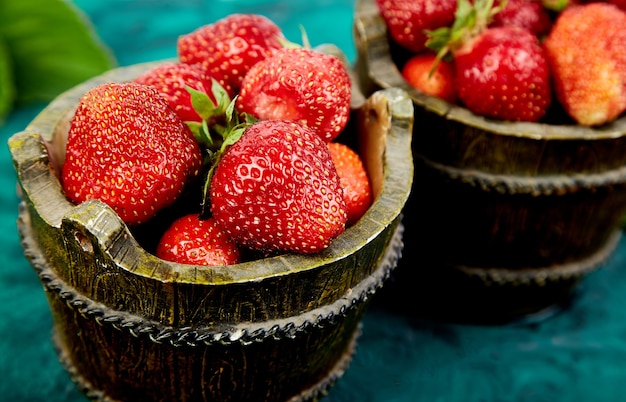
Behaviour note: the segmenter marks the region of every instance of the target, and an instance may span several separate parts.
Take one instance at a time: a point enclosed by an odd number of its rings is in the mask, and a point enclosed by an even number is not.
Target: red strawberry
[[[209,77],[200,66],[176,62],[165,62],[135,78],[134,82],[155,87],[168,101],[170,105],[192,131],[197,141],[203,146],[208,147],[212,145],[211,130],[218,131],[223,127],[226,117],[226,110],[231,102],[231,95],[215,80]]]
[[[266,253],[279,252],[315,253],[325,249],[345,228],[347,216],[341,185],[327,145],[312,129],[294,122],[279,120],[263,120],[249,126],[238,141],[228,147],[215,167],[209,190],[212,215],[225,232],[237,243],[251,249]]]
[[[475,0],[473,6],[466,0],[459,0],[459,10],[457,21],[471,21],[466,25],[455,23],[454,29],[441,29],[433,33],[428,45],[440,51],[438,57],[442,58],[449,50],[453,57],[456,70],[456,82],[458,98],[468,109],[477,114],[502,120],[535,122],[545,115],[551,102],[551,86],[549,65],[544,51],[540,45],[537,37],[527,30],[515,27],[503,27],[487,28],[493,13],[499,9],[493,8],[490,0]],[[472,14],[474,18],[467,17]]]
[[[547,10],[539,0],[507,0],[505,7],[499,12],[494,15],[490,26],[494,27],[501,26],[518,27],[526,29],[530,31],[540,38],[545,35],[550,31],[552,23],[550,16]]]
[[[418,90],[428,95],[435,96],[452,103],[456,103],[456,92],[454,64],[450,61],[446,61],[442,60],[437,62],[435,54],[430,52],[422,52],[411,57],[402,68],[402,74],[405,80],[412,86]]]
[[[434,30],[441,27],[450,26],[454,20],[455,11],[457,6],[457,0],[376,0],[379,11],[382,17],[385,21],[391,38],[401,46],[413,52],[418,52],[426,48],[425,44],[427,39],[426,30]]]
[[[213,218],[201,220],[197,214],[190,214],[177,219],[164,233],[157,247],[156,255],[165,260],[179,263],[210,266],[229,265],[240,263],[241,255],[237,246],[217,225]]]
[[[351,88],[351,81],[346,67],[338,57],[302,47],[280,49],[273,55],[255,65],[244,78],[239,96],[236,101],[238,112],[249,114],[259,119],[292,120],[313,128],[321,138],[328,142],[337,137],[346,125],[350,114]]]
[[[69,199],[76,203],[95,198],[99,199],[110,205],[127,224],[138,224],[147,221],[163,208],[171,204],[182,192],[186,183],[198,174],[202,163],[201,151],[190,130],[171,108],[166,100],[152,87],[134,83],[109,83],[93,88],[82,97],[73,117],[68,135],[66,159],[62,169],[63,188]]]
[[[212,80],[199,65],[193,65],[177,62],[166,62],[157,66],[134,79],[134,82],[155,87],[168,101],[175,111],[183,121],[190,121],[201,122],[203,119],[193,107],[191,93],[185,88],[188,86],[195,90],[206,94],[214,104],[218,102],[212,92]],[[235,94],[227,94],[232,97]]]
[[[199,28],[191,33],[179,37],[177,45],[178,56],[181,61],[188,64],[200,64],[210,76],[216,79],[231,95],[238,92],[245,73],[255,64],[270,55],[277,49],[281,48],[284,36],[280,28],[272,21],[262,15],[248,14],[232,14],[224,18]]]
[[[550,73],[546,57],[535,36],[528,31],[523,29],[502,27],[489,29],[470,43],[454,52],[454,58],[457,71],[456,80],[459,99],[474,113],[503,120],[535,122],[544,116],[551,102]]]
[[[553,73],[556,95],[566,111],[578,124],[589,126],[599,125],[612,121],[626,110],[626,13],[613,5],[602,3],[590,3],[583,5],[577,5],[566,8],[558,17],[551,32],[544,43]]]
[[[336,142],[327,143],[338,174],[343,191],[347,212],[347,226],[353,225],[363,216],[372,203],[372,193],[368,175],[360,157],[353,149],[344,144]]]

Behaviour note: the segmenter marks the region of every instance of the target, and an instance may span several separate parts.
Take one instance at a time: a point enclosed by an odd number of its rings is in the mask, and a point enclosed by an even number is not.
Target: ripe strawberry
[[[351,81],[345,65],[338,57],[302,47],[282,48],[271,56],[253,66],[244,78],[239,96],[236,101],[238,112],[249,114],[261,120],[272,119],[280,119],[297,121],[314,129],[322,139],[328,142],[337,137],[346,125],[350,114],[351,90]]]
[[[241,258],[241,254],[237,246],[217,225],[213,217],[201,220],[197,214],[189,214],[175,220],[163,235],[157,247],[156,255],[160,258],[169,261],[186,264],[211,266],[239,264]]]
[[[345,228],[347,218],[345,202],[339,178],[327,145],[313,130],[296,122],[280,120],[262,120],[248,126],[238,141],[226,148],[213,173],[209,188],[211,212],[220,227],[239,245],[264,253],[281,252],[314,253],[325,249]]]
[[[567,112],[578,124],[588,126],[600,125],[612,121],[626,110],[626,13],[613,5],[602,3],[589,3],[584,5],[577,5],[566,8],[558,17],[551,32],[544,43],[552,71],[556,96]]]
[[[456,80],[459,99],[474,113],[503,120],[536,122],[544,116],[551,102],[550,73],[546,57],[535,36],[528,31],[517,28],[490,28],[470,43],[454,52],[454,58],[457,71]]]
[[[549,65],[544,51],[535,35],[525,29],[514,27],[500,27],[488,28],[493,13],[498,12],[499,8],[492,8],[492,0],[475,0],[472,6],[466,0],[459,0],[459,12],[453,29],[441,29],[431,33],[430,46],[439,51],[438,57],[442,58],[450,51],[454,60],[456,71],[455,81],[459,100],[470,110],[477,114],[502,120],[535,122],[545,115],[551,102],[551,86]],[[467,25],[456,23],[460,21],[470,21]]]
[[[454,20],[455,11],[457,6],[457,0],[375,0],[382,17],[385,21],[390,35],[393,40],[401,46],[413,52],[418,52],[424,50],[427,37],[425,32],[428,30],[434,30],[441,27],[450,26]]]
[[[133,81],[136,83],[153,86],[167,99],[170,105],[183,121],[190,121],[201,122],[203,119],[193,107],[191,93],[185,88],[188,86],[195,90],[206,94],[214,104],[218,102],[212,94],[212,80],[199,65],[194,65],[178,62],[167,62],[161,64],[137,77]],[[227,94],[231,96],[235,94]]]
[[[62,168],[63,189],[70,200],[76,203],[95,198],[102,200],[113,208],[127,224],[138,224],[147,221],[163,208],[171,204],[182,192],[186,183],[198,174],[202,163],[201,151],[190,130],[171,108],[166,100],[152,87],[134,83],[110,83],[98,86],[87,92],[81,99],[71,123],[68,135],[66,160]]]
[[[199,65],[193,65],[177,62],[167,62],[157,66],[134,79],[133,82],[155,87],[168,101],[170,105],[179,116],[188,126],[201,146],[210,147],[212,144],[210,131],[219,131],[224,126],[226,117],[226,110],[231,101],[231,95],[215,80],[209,77]]]
[[[418,90],[428,95],[435,96],[452,103],[456,103],[456,86],[454,80],[455,73],[453,62],[442,60],[438,62],[435,54],[430,52],[422,52],[411,57],[405,64],[402,69],[402,75],[409,84]]]
[[[245,73],[255,64],[270,55],[277,49],[281,48],[284,36],[280,28],[272,21],[262,15],[248,14],[232,14],[213,23],[201,27],[192,32],[178,38],[177,49],[179,58],[183,63],[192,64],[200,64],[209,75],[217,80],[226,90],[231,95],[238,92]]]
[[[334,163],[338,173],[343,191],[347,212],[347,226],[353,225],[363,216],[372,203],[372,192],[368,175],[360,157],[355,151],[345,144],[331,141],[328,145],[332,159]]]
[[[550,31],[552,23],[550,16],[547,10],[539,0],[507,0],[505,7],[493,16],[493,20],[490,24],[491,27],[506,26],[510,27],[515,26],[529,30],[537,36],[542,37]]]

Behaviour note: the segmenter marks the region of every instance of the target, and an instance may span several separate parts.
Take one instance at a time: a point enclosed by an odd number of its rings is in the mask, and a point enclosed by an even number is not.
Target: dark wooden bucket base
[[[326,376],[317,383],[288,400],[287,402],[301,402],[316,401],[325,396],[328,391],[343,375],[348,368],[356,350],[358,339],[361,333],[361,324],[359,324],[347,348]],[[64,345],[59,339],[55,330],[53,330],[53,342],[59,358],[59,360],[69,374],[72,380],[77,386],[90,400],[98,402],[121,402],[116,400],[109,398],[101,391],[94,388],[91,383],[80,374],[73,363]]]
[[[574,299],[577,291],[581,289],[581,281],[585,276],[602,267],[612,255],[622,236],[620,230],[616,230],[599,250],[588,257],[577,261],[545,267],[522,269],[486,268],[444,265],[437,261],[422,261],[417,265],[410,264],[408,258],[403,258],[382,291],[377,294],[375,306],[396,310],[400,308],[415,317],[440,321],[492,325],[537,322],[550,317],[566,308]]]
[[[297,315],[264,322],[251,322],[219,327],[172,327],[105,306],[77,292],[56,274],[33,235],[28,213],[21,207],[18,225],[25,253],[43,283],[54,320],[53,340],[60,360],[80,389],[88,398],[98,401],[268,401],[313,401],[323,397],[329,389],[345,372],[355,351],[361,326],[361,319],[374,293],[378,291],[396,266],[402,250],[403,224],[397,226],[377,268],[342,297],[331,303]]]

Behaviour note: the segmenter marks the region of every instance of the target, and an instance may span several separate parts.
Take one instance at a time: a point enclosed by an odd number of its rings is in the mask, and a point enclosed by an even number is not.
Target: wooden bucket
[[[328,249],[316,255],[283,255],[225,267],[203,267],[170,263],[155,257],[139,244],[133,233],[107,205],[94,199],[75,206],[66,200],[58,179],[58,170],[63,157],[68,123],[80,97],[90,88],[105,82],[129,80],[157,64],[149,63],[112,70],[61,95],[40,113],[25,130],[10,137],[9,144],[21,190],[19,229],[25,253],[44,286],[54,320],[54,341],[62,363],[89,399],[105,401],[253,401],[316,400],[344,373],[355,350],[361,318],[371,298],[396,265],[402,249],[401,212],[411,189],[413,170],[410,148],[413,106],[405,92],[396,89],[379,91],[366,99],[356,96],[347,134],[364,155],[376,196],[374,204],[361,220],[338,237]]]
[[[406,207],[405,227],[406,258],[413,253],[422,269],[408,268],[412,275],[420,275],[418,283],[426,283],[419,307],[427,314],[456,319],[505,321],[540,312],[563,302],[567,303],[581,278],[603,264],[615,248],[620,237],[620,222],[626,207],[626,117],[598,128],[554,123],[519,123],[491,120],[413,89],[401,76],[401,68],[410,55],[391,40],[374,0],[357,0],[354,31],[358,57],[356,69],[365,95],[384,88],[396,87],[407,91],[413,100],[415,108],[413,147],[415,170],[413,193]]]

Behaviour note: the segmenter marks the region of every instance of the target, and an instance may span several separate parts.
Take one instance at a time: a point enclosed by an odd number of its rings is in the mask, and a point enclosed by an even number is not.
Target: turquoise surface
[[[330,391],[325,400],[335,402],[364,401],[615,401],[626,400],[626,242],[622,239],[615,254],[605,265],[584,280],[569,306],[555,315],[534,323],[492,326],[464,325],[432,321],[399,311],[382,299],[388,295],[380,292],[365,317],[357,352],[347,373]],[[337,44],[353,62],[355,57],[352,29],[353,3],[349,0],[328,0],[301,2],[252,1],[154,0],[77,0],[76,4],[88,15],[101,38],[113,51],[120,65],[125,65],[175,56],[175,44],[178,36],[233,12],[264,13],[282,27],[289,39],[300,39],[300,25],[305,27],[313,45],[330,42]],[[15,190],[15,178],[8,150],[5,146],[0,151],[0,204],[0,304],[0,401],[85,401],[58,362],[51,341],[51,319],[41,285],[22,253],[15,225],[18,199]],[[4,144],[13,133],[24,128],[44,105],[36,105],[14,111],[0,130]],[[413,269],[407,263],[399,269]]]

